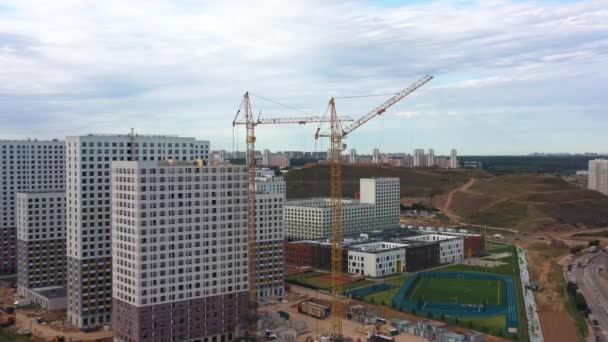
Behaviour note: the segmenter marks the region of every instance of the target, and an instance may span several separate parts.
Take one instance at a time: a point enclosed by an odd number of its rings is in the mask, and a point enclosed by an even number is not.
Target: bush
[[[582,245],[577,245],[570,248],[570,252],[571,254],[575,254],[583,250],[584,248],[584,246]]]
[[[584,297],[581,293],[577,293],[575,297],[575,301],[576,307],[579,311],[584,311],[588,310],[588,306],[585,298]]]
[[[589,247],[594,246],[598,246],[599,248],[600,242],[600,241],[596,239],[597,240],[593,240],[589,241],[588,245]]]
[[[428,317],[426,318],[432,319],[433,317],[433,316],[432,312],[428,311],[426,316]]]

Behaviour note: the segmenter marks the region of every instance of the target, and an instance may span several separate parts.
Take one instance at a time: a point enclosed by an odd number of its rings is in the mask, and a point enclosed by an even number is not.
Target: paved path
[[[597,341],[604,342],[608,342],[608,284],[602,275],[606,270],[608,263],[608,254],[604,252],[600,252],[593,254],[587,254],[581,257],[576,260],[572,269],[572,273],[577,282],[579,289],[584,296],[592,312],[590,318],[598,321],[598,325],[595,331],[597,337]],[[584,267],[577,267],[578,263]]]
[[[521,284],[524,301],[529,338],[530,342],[543,342],[544,340],[539,317],[533,291],[525,287],[525,284],[530,284],[529,268],[528,270],[527,258],[524,251],[521,247],[517,247],[518,258],[520,267],[520,274]]]

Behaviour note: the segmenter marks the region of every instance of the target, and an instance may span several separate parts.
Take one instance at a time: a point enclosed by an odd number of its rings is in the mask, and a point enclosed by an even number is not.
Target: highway
[[[575,279],[580,290],[586,300],[591,311],[590,320],[597,320],[598,324],[597,326],[592,323],[592,328],[597,337],[597,341],[608,342],[608,283],[605,277],[608,265],[608,253],[599,251],[601,252],[587,254],[577,259],[573,265],[570,277]],[[584,267],[578,267],[579,263]]]

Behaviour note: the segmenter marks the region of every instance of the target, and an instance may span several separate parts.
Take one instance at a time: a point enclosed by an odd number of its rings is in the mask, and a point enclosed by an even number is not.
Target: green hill
[[[591,227],[603,226],[608,224],[608,198],[600,193],[580,188],[554,176],[526,175],[516,175],[482,179],[477,179],[469,188],[454,191],[449,207],[444,209],[459,217],[462,222],[501,227],[511,227],[524,231],[533,231],[556,225],[581,225]]]
[[[400,177],[402,199],[421,199],[444,211],[453,219],[461,222],[517,229],[524,231],[533,231],[561,225],[599,227],[608,225],[608,198],[602,194],[575,186],[558,177],[537,175],[513,175],[494,177],[483,171],[475,170],[418,169],[384,166],[363,166],[343,165],[343,196],[352,198],[359,189],[359,179],[369,177]],[[330,190],[330,169],[328,164],[312,164],[300,169],[293,169],[286,173],[287,198],[328,197]]]
[[[342,165],[342,178],[343,196],[353,198],[359,190],[359,179],[373,177],[399,177],[401,182],[401,197],[426,198],[446,193],[466,183],[472,177],[481,178],[490,177],[487,173],[477,170],[414,169],[410,168],[383,166],[374,166]],[[330,196],[330,167],[326,164],[311,164],[299,169],[293,169],[285,174],[288,198],[325,197]]]

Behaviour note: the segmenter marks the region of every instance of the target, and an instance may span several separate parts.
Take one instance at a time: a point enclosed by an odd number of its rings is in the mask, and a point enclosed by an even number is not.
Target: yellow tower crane
[[[331,247],[331,293],[332,297],[331,306],[331,313],[332,339],[335,340],[342,338],[342,320],[344,316],[342,298],[342,283],[340,277],[342,270],[342,194],[341,153],[343,148],[342,141],[347,135],[373,118],[383,113],[390,107],[416,90],[431,80],[432,76],[427,75],[395,95],[359,119],[345,127],[341,125],[336,112],[334,97],[329,101],[330,113],[330,131],[327,133],[320,133],[320,127],[315,134],[315,139],[322,137],[329,137],[331,142],[329,159],[331,167],[331,204],[332,210],[331,233],[330,239]]]
[[[247,223],[248,245],[247,251],[248,255],[248,282],[249,298],[247,322],[248,323],[246,339],[251,340],[256,340],[256,336],[258,293],[257,289],[259,283],[257,274],[258,256],[256,242],[256,203],[255,170],[256,166],[255,159],[255,144],[256,140],[255,131],[255,127],[259,125],[274,124],[298,124],[330,122],[330,120],[353,121],[353,119],[348,117],[342,117],[328,118],[321,116],[300,117],[288,118],[260,118],[254,119],[251,107],[249,92],[246,92],[243,99],[240,107],[233,120],[233,127],[237,125],[246,125],[246,162],[248,174]],[[242,119],[238,120],[242,108],[243,112]]]

